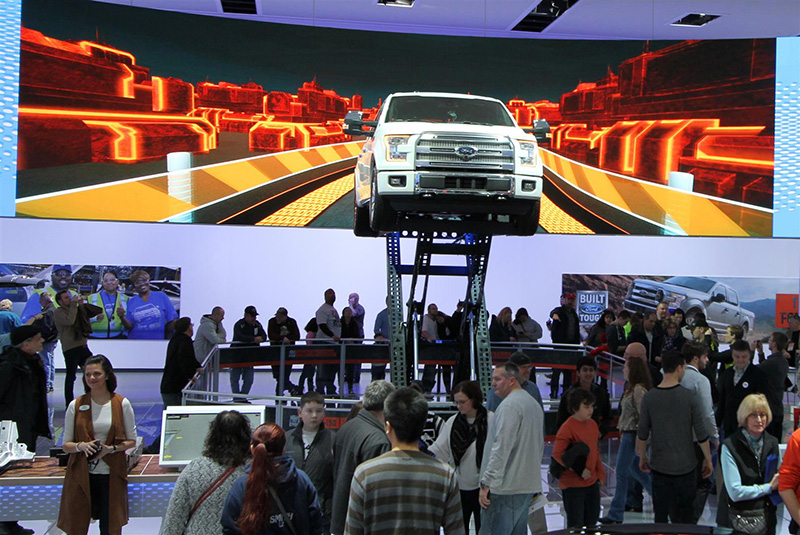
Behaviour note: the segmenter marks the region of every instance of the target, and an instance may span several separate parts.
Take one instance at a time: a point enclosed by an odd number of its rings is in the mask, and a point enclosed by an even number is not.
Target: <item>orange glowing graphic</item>
[[[94,51],[101,51],[105,53],[109,53],[112,55],[126,58],[130,61],[130,65],[135,65],[136,63],[135,57],[131,53],[117,49],[112,47],[89,41],[81,41],[77,44],[84,50],[87,55],[93,55]]]
[[[248,149],[254,152],[276,152],[344,142],[350,139],[342,132],[342,120],[347,111],[362,104],[361,96],[343,97],[313,81],[304,83],[295,94],[268,90],[253,82],[241,85],[221,81],[192,84],[176,78],[151,76],[148,68],[137,64],[134,54],[108,45],[89,41],[72,42],[53,39],[38,31],[22,28],[21,61],[36,67],[24,69],[20,81],[22,88],[19,169],[79,163],[100,162],[133,163],[163,159],[171,152],[183,151],[204,153],[215,150],[219,146],[218,134],[225,132],[248,134]],[[53,95],[58,95],[59,106],[52,106]],[[96,99],[93,105],[84,105],[87,99]]]
[[[137,130],[131,126],[127,126],[117,122],[83,120],[85,125],[94,126],[109,130],[117,135],[113,140],[113,151],[109,158],[112,160],[122,162],[130,162],[139,160],[139,156],[137,134]]]
[[[164,80],[160,77],[152,76],[153,98],[153,110],[159,112],[164,111],[165,107],[165,93]]]

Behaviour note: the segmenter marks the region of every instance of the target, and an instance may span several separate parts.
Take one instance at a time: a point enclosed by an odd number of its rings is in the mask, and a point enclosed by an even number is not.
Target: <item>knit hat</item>
[[[518,351],[513,353],[509,359],[509,361],[519,367],[520,366],[532,364],[529,358],[524,352]]]
[[[10,336],[11,344],[15,346],[22,344],[25,341],[33,337],[41,332],[39,328],[31,325],[24,325],[11,330]]]

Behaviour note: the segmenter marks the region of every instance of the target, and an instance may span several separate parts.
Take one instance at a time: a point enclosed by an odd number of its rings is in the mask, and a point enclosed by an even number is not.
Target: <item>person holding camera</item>
[[[86,535],[92,517],[99,518],[100,535],[120,534],[122,526],[128,522],[127,491],[127,470],[126,450],[136,445],[136,428],[133,408],[128,400],[115,392],[117,381],[111,362],[103,354],[89,357],[84,366],[83,381],[86,393],[71,402],[66,412],[63,439],[63,450],[70,454],[65,476],[57,527],[71,535]]]

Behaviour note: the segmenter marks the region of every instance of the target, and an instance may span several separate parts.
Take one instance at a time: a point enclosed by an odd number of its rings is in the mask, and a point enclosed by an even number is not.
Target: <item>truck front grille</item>
[[[421,136],[416,145],[416,168],[440,171],[450,169],[460,172],[514,172],[514,148],[510,140],[504,137],[469,136],[446,134],[426,133]],[[459,149],[466,149],[467,154],[459,154]]]

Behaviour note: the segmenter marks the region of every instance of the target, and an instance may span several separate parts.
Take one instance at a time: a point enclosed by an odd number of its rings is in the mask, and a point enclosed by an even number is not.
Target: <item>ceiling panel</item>
[[[340,28],[434,34],[535,38],[687,39],[794,36],[800,34],[800,0],[580,0],[542,33],[514,32],[509,30],[539,3],[534,0],[417,0],[413,8],[378,6],[374,0],[258,0],[259,16],[245,15],[245,19]],[[94,0],[118,4],[228,17],[236,15],[222,14],[218,0]],[[690,12],[705,12],[724,15],[702,28],[676,28],[668,24]]]

